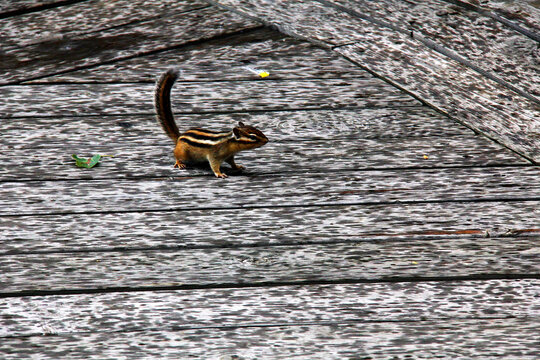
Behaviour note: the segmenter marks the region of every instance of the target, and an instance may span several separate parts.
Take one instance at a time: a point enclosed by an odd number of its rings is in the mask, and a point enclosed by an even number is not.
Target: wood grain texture
[[[151,212],[142,212],[4,217],[0,217],[0,247],[3,253],[102,250],[115,250],[145,248],[176,248],[280,244],[297,244],[358,239],[381,239],[385,238],[408,239],[412,237],[433,238],[469,234],[478,237],[517,236],[521,234],[538,233],[539,201],[501,201],[470,202],[393,203],[316,207],[302,206],[293,207],[216,209],[182,211],[174,208]]]
[[[185,12],[203,8],[209,5],[203,1],[181,1],[167,0],[163,1],[123,0],[106,1],[102,0],[82,1],[69,6],[64,6],[26,14],[10,18],[0,22],[0,38],[3,42],[3,50],[59,40],[76,37],[82,35],[94,34],[104,31],[151,19],[169,15],[176,12]]]
[[[383,281],[389,279],[423,279],[453,277],[475,277],[487,274],[540,276],[540,237],[509,238],[490,238],[390,241],[364,241],[341,244],[316,244],[247,248],[159,250],[140,250],[111,252],[27,254],[0,256],[0,268],[4,269],[0,285],[0,294],[25,291],[77,289],[84,290],[110,288],[131,288],[177,286],[215,286],[219,284],[239,284],[262,285],[269,283],[364,281],[369,280]]]
[[[473,132],[424,106],[401,106],[398,102],[382,107],[364,107],[345,109],[286,110],[261,112],[236,112],[217,114],[176,114],[175,119],[181,131],[196,127],[219,129],[231,129],[240,121],[254,125],[263,130],[266,135],[275,141],[287,142],[326,139],[353,138],[357,140],[365,139],[380,140],[397,138],[460,137],[469,138],[473,136]],[[0,129],[2,136],[0,143],[8,149],[12,155],[31,155],[34,150],[43,152],[63,150],[75,150],[79,147],[88,149],[97,144],[114,144],[118,150],[131,149],[138,146],[154,144],[165,147],[164,134],[151,115],[147,115],[64,117],[29,117],[13,119],[0,122]]]
[[[404,104],[419,104],[413,98],[386,84],[377,79],[325,79],[271,80],[216,82],[179,82],[175,85],[171,99],[174,112],[219,112],[263,110],[319,109],[323,107],[339,108],[349,106],[360,107],[384,104],[395,101]],[[36,116],[113,115],[154,114],[153,102],[154,84],[57,84],[53,85],[24,85],[0,87],[0,96],[10,99],[10,102],[0,102],[0,109],[5,117]]]
[[[173,207],[177,209],[198,209],[252,206],[279,206],[357,204],[366,204],[390,202],[479,200],[512,198],[531,199],[540,199],[540,184],[536,181],[540,176],[540,167],[501,168],[425,169],[346,172],[301,175],[285,174],[278,176],[237,177],[228,181],[213,181],[207,177],[200,177],[169,179],[153,179],[74,181],[49,181],[28,183],[22,186],[17,182],[0,184],[0,216],[23,214],[49,214],[97,212],[153,211]]]
[[[538,171],[510,152],[449,124],[446,119],[325,49],[278,36],[254,21],[211,7],[189,11],[189,6],[206,6],[198,2],[130,3],[121,13],[115,8],[101,16],[96,6],[106,2],[90,0],[56,10],[64,16],[50,17],[54,10],[8,19],[15,29],[31,18],[19,39],[32,39],[23,47],[14,46],[3,60],[2,84],[38,80],[32,85],[0,87],[1,146],[4,151],[0,174],[0,358],[211,358],[222,359],[275,358],[442,357],[455,358],[532,357],[540,350],[534,336],[540,316],[538,293],[540,288]],[[185,76],[174,90],[173,104],[183,127],[199,124],[219,129],[241,120],[261,127],[273,141],[260,151],[241,154],[239,161],[248,167],[247,175],[216,182],[206,170],[172,171],[172,146],[154,122],[152,105],[153,79],[165,68],[182,64]],[[342,25],[320,9],[316,33],[334,38],[317,42],[341,41],[340,31],[357,43],[357,32],[372,31],[354,22]],[[95,152],[118,155],[87,172],[73,166],[70,154],[88,155]],[[489,99],[491,113],[509,101],[518,111],[524,102],[489,91],[471,96],[474,101]],[[271,71],[270,79],[258,81],[244,69],[246,64]],[[83,7],[96,11],[76,21],[75,12]],[[291,9],[301,9],[308,2],[290,2]],[[54,290],[47,296],[20,292]],[[72,29],[61,17],[76,23],[80,30]],[[284,22],[280,29],[294,33],[295,29]],[[395,62],[392,53],[380,61]]]
[[[330,47],[352,43],[359,40],[359,34],[371,31],[369,27],[364,26],[363,20],[359,20],[346,13],[339,12],[315,1],[305,1],[307,0],[273,2],[269,0],[260,1],[240,0],[209,0],[209,2],[253,20],[257,20],[274,27],[287,35],[311,41],[323,47]]]
[[[386,0],[375,2],[370,1],[338,0],[331,0],[331,3],[351,9],[397,28],[404,32],[412,32],[415,36],[420,35],[453,52],[490,75],[498,78],[526,93],[530,94],[540,99],[540,75],[538,71],[538,64],[540,60],[540,54],[537,50],[537,42],[507,27],[501,23],[470,10],[449,4],[442,0],[428,0],[416,3],[394,0]]]
[[[335,50],[361,63],[370,63],[370,67],[381,73],[392,77],[396,84],[410,91],[436,108],[440,109],[453,118],[492,138],[535,161],[540,161],[540,130],[539,107],[508,92],[502,96],[505,91],[495,84],[478,80],[478,76],[471,71],[457,64],[448,63],[445,59],[429,50],[417,48],[414,57],[404,61],[402,52],[404,37],[395,35],[397,37],[384,39],[392,50],[380,51],[379,47],[352,45]],[[395,59],[394,67],[382,66],[378,62],[382,59]],[[457,69],[451,79],[442,71],[446,66]],[[481,107],[477,99],[486,99],[480,101]],[[411,71],[415,74],[412,78]]]
[[[210,6],[197,11],[187,12],[174,12],[170,15],[131,24],[98,32],[53,40],[8,51],[4,54],[0,69],[0,84],[16,83],[45,76],[98,65],[105,62],[112,62],[189,43],[219,36],[259,26],[258,23],[244,19],[236,14],[228,13]],[[179,7],[183,3],[177,3]]]
[[[130,359],[134,357],[169,359],[187,358],[244,359],[353,359],[391,358],[396,359],[467,358],[482,359],[505,358],[536,359],[539,347],[533,336],[539,324],[535,320],[507,319],[485,319],[463,320],[437,320],[437,321],[342,324],[283,326],[239,327],[221,329],[171,330],[149,330],[140,332],[114,333],[101,332],[80,334],[65,334],[2,339],[0,350],[6,359],[18,360],[23,356],[39,355],[43,359],[57,359],[68,354],[71,359]]]
[[[525,280],[451,281],[415,282],[280,286],[269,287],[159,291],[143,291],[91,294],[38,296],[0,299],[0,313],[6,324],[0,330],[3,344],[6,336],[27,336],[43,334],[110,333],[150,330],[194,329],[205,327],[224,328],[228,327],[276,325],[292,326],[304,323],[347,322],[357,322],[364,325],[374,322],[408,321],[422,323],[422,319],[443,322],[453,318],[463,321],[471,320],[512,318],[525,319],[528,315],[533,322],[538,316],[540,311],[536,297],[540,285],[538,280]]]
[[[66,1],[64,0],[18,0],[16,1],[6,1],[0,2],[0,15],[11,16],[10,13],[18,13],[27,11],[31,11],[34,9],[45,6],[49,6],[60,5]]]
[[[367,139],[342,138],[332,139],[332,148],[326,140],[311,140],[292,142],[271,141],[263,148],[238,154],[237,160],[248,168],[242,173],[247,176],[288,175],[308,177],[321,173],[345,170],[351,171],[358,170],[407,168],[431,168],[465,166],[495,166],[524,164],[523,160],[507,150],[491,142],[473,137],[467,138],[455,138]],[[74,179],[96,179],[156,177],[187,177],[204,175],[208,177],[201,181],[201,185],[215,184],[224,185],[223,181],[218,182],[208,169],[174,169],[173,144],[164,139],[153,145],[139,145],[135,147],[136,141],[128,142],[125,147],[98,142],[86,146],[82,144],[71,149],[58,149],[48,152],[28,152],[20,156],[14,156],[3,162],[0,168],[2,181],[38,179],[55,180],[68,176]],[[96,167],[89,170],[76,167],[71,156],[72,152],[84,157],[95,153],[115,155],[115,158],[106,158]],[[227,173],[227,164],[222,167]]]
[[[515,23],[529,32],[535,34],[537,42],[540,31],[540,9],[537,1],[533,0],[515,1],[487,0],[483,0],[479,5],[477,1],[471,0],[459,0],[458,4],[464,4],[467,6],[475,8],[481,13],[494,18],[508,26],[508,22]]]
[[[520,96],[498,83],[481,75],[460,63],[430,49],[421,42],[387,28],[376,25],[372,22],[344,13],[319,3],[307,2],[280,2],[278,6],[269,6],[264,2],[255,2],[228,0],[221,0],[218,4],[276,26],[285,33],[329,46],[337,46],[336,51],[372,72],[410,93],[453,118],[502,143],[536,162],[540,162],[539,111],[537,104]]]
[[[267,28],[261,28],[249,32],[206,41],[202,44],[198,44],[122,61],[36,80],[32,83],[55,82],[150,82],[154,82],[157,74],[171,67],[179,67],[182,71],[182,79],[188,81],[243,80],[253,80],[260,77],[248,68],[268,71],[271,79],[366,77],[372,77],[366,71],[356,66],[330,50],[317,47],[309,43],[285,36],[274,30]]]

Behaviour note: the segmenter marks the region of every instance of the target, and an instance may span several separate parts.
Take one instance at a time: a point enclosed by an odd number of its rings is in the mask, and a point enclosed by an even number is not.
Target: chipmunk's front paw
[[[214,175],[218,178],[222,178],[223,179],[229,177],[224,173],[217,173]]]
[[[174,168],[185,169],[187,168],[186,164],[182,163],[183,162],[177,160],[174,166]]]

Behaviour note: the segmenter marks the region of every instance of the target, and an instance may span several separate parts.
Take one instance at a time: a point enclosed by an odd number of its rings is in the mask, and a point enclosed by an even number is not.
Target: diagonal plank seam
[[[25,7],[18,9],[4,12],[0,13],[0,19],[3,19],[16,16],[24,15],[28,14],[42,11],[56,8],[70,5],[86,1],[88,0],[62,0],[52,3],[46,3],[34,6],[29,7]]]
[[[456,5],[457,5],[466,9],[474,11],[482,15],[490,18],[499,22],[515,31],[520,33],[540,43],[540,35],[532,32],[522,27],[514,22],[496,14],[492,11],[490,11],[474,4],[460,0],[442,0]]]
[[[355,10],[347,8],[341,5],[335,4],[327,0],[315,0],[322,4],[346,13],[350,15],[370,22],[380,26],[386,27],[394,31],[407,35],[423,44],[429,48],[453,60],[454,60],[497,83],[505,87],[535,103],[540,104],[540,100],[531,94],[518,88],[506,81],[476,65],[470,61],[460,56],[453,51],[413,31],[403,29],[395,25],[374,18],[368,15],[362,14]],[[333,47],[333,49],[339,48],[341,45]]]
[[[486,131],[479,132],[472,125],[465,122],[454,116],[452,116],[442,109],[417,95],[412,91],[401,86],[395,82],[369,69],[337,51],[345,58],[368,72],[378,78],[390,84],[419,101],[424,105],[444,115],[474,131],[476,133],[480,133],[487,138],[502,145],[517,155],[535,165],[539,163],[534,154],[529,153],[520,148],[514,149],[514,144],[508,144],[504,137],[501,139],[498,134],[493,135]],[[207,2],[245,17],[246,18],[258,21],[283,33],[301,40],[305,40],[323,48],[336,50],[342,46],[332,46],[321,41],[297,33],[288,26],[273,24],[270,20],[261,19],[237,9],[233,6],[225,5],[216,0],[206,0]],[[322,4],[327,4],[335,9],[340,7],[343,11],[350,12],[354,12],[358,17],[379,25],[394,29],[394,25],[385,23],[373,18],[324,0],[316,0]],[[540,100],[533,96],[527,93],[517,93],[534,103],[530,105],[540,104]],[[490,80],[507,89],[515,92],[515,89],[510,88],[511,84],[499,78],[499,80],[505,83],[503,84],[494,79],[486,77]],[[401,35],[411,36],[411,32],[402,30],[395,28],[397,32]],[[430,50],[438,52],[437,48]],[[416,41],[422,42],[417,37]],[[469,69],[476,71],[473,67]],[[424,43],[428,49],[428,44]],[[465,67],[469,66],[461,63]],[[358,43],[354,41],[353,45]],[[458,59],[454,61],[459,63]]]
[[[77,71],[91,69],[104,65],[114,64],[118,62],[137,58],[157,54],[175,49],[180,49],[191,46],[203,44],[210,41],[225,39],[242,34],[247,34],[265,28],[261,25],[259,26],[255,26],[232,32],[219,34],[219,35],[206,38],[199,38],[201,39],[187,41],[179,44],[149,51],[140,52],[130,55],[116,58],[89,65],[79,66],[75,66],[69,69],[49,73],[13,81],[0,82],[0,87],[5,86],[21,85],[25,82],[29,81],[38,80]]]

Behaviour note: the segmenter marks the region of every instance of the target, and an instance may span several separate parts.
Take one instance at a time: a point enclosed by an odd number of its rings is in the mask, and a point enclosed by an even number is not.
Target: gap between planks
[[[455,283],[471,281],[480,281],[499,280],[503,281],[518,280],[540,280],[540,273],[529,273],[513,273],[509,274],[501,273],[481,273],[459,276],[434,276],[430,277],[406,276],[395,276],[373,279],[344,278],[331,280],[320,279],[316,280],[284,281],[272,281],[252,283],[226,283],[188,284],[156,286],[124,286],[89,288],[69,288],[46,290],[41,289],[0,292],[0,299],[6,298],[35,297],[45,296],[120,293],[167,291],[182,291],[212,289],[239,289],[262,288],[275,288],[305,286],[338,285],[376,284],[419,283]]]
[[[339,244],[293,245],[285,247],[230,248],[216,249],[184,249],[168,251],[157,250],[130,252],[38,254],[16,254],[0,257],[0,266],[5,269],[1,283],[4,292],[75,289],[113,288],[229,284],[274,284],[332,282],[371,280],[375,281],[413,279],[462,279],[467,277],[540,275],[537,245],[540,236],[516,238],[476,238],[456,239],[392,241],[384,242],[363,242]]]
[[[415,324],[422,329],[431,322],[438,323],[438,319],[443,323],[442,327],[453,337],[455,332],[448,330],[447,323],[453,323],[462,330],[466,319],[476,324],[486,318],[487,331],[499,328],[503,321],[494,326],[492,322],[501,317],[512,325],[517,321],[531,326],[532,318],[537,312],[532,302],[538,282],[530,280],[508,281],[491,280],[455,283],[415,283],[340,285],[329,285],[302,287],[227,289],[182,291],[99,294],[4,299],[0,304],[0,309],[11,321],[8,328],[2,328],[1,336],[56,334],[60,337],[43,337],[42,339],[66,341],[65,336],[88,336],[93,332],[106,334],[109,340],[111,332],[120,337],[125,330],[131,338],[130,330],[149,329],[164,332],[185,327],[237,328],[244,325],[265,326],[273,324],[292,325],[297,324],[342,322],[346,327],[353,320],[367,320],[365,326],[369,326],[371,320],[394,320],[402,324],[412,320],[411,325]],[[433,344],[440,353],[441,341]],[[433,334],[429,330],[425,335],[432,338]],[[169,342],[151,341],[152,344]],[[464,331],[468,338],[471,332]],[[510,331],[515,332],[515,325]],[[8,337],[1,344],[6,344]]]
[[[43,0],[36,3],[38,4],[31,6],[23,6],[19,8],[15,8],[11,10],[9,8],[7,9],[0,10],[0,19],[5,19],[10,17],[19,16],[42,11],[47,10],[54,9],[59,7],[71,5],[82,2],[86,1],[88,0],[53,0],[43,1]]]
[[[378,201],[352,202],[348,202],[338,203],[334,202],[324,203],[315,203],[271,205],[257,205],[253,204],[230,206],[222,206],[218,207],[214,206],[186,207],[169,207],[127,210],[129,209],[119,210],[58,211],[29,213],[0,214],[0,218],[14,218],[34,216],[60,216],[83,215],[133,214],[136,213],[164,213],[177,212],[200,211],[212,211],[216,210],[223,211],[239,210],[278,209],[313,208],[327,208],[350,207],[396,205],[401,205],[405,206],[410,205],[439,204],[462,204],[485,203],[496,203],[503,202],[507,203],[534,202],[540,201],[540,196],[519,197],[515,196],[511,197],[469,198],[422,200],[397,200],[377,202]]]
[[[19,86],[39,86],[62,85],[126,85],[155,84],[155,81],[90,81],[86,82],[82,81],[57,81],[53,82],[35,82],[27,83],[27,82],[16,85]],[[209,79],[185,80],[179,80],[175,82],[175,85],[181,88],[182,84],[197,83],[213,83],[217,84],[222,83],[253,82],[282,82],[299,81],[298,77],[282,77],[278,78],[274,78],[258,79],[254,78],[238,79],[221,79],[213,80]],[[340,76],[336,76],[334,77],[311,77],[305,80],[322,81],[343,80],[344,78]],[[415,106],[413,105],[403,105],[406,106]]]
[[[105,177],[94,177],[90,174],[77,178],[55,177],[25,178],[19,179],[15,178],[11,179],[0,179],[0,184],[5,183],[31,183],[54,182],[62,182],[69,183],[78,182],[97,181],[124,180],[129,181],[152,180],[162,180],[170,181],[175,179],[188,178],[208,178],[213,180],[213,175],[209,173],[210,169],[205,169],[203,174],[195,169],[191,173],[187,173],[171,175],[141,175],[139,176],[130,174],[122,177],[115,176]],[[321,169],[316,171],[303,173],[307,176],[320,176],[326,174],[334,174],[339,173],[344,174],[351,173],[401,171],[420,170],[444,170],[457,169],[455,170],[470,169],[525,168],[530,168],[535,166],[527,163],[508,163],[510,164],[460,165],[434,166],[418,166],[383,168],[379,167],[346,168],[336,169]],[[284,171],[262,172],[257,172],[257,174],[245,174],[239,175],[249,178],[279,178],[288,177],[292,174],[299,174],[294,170],[282,170]]]
[[[286,248],[315,245],[326,246],[357,244],[379,244],[396,241],[410,243],[421,240],[426,242],[437,241],[445,241],[494,238],[501,239],[520,239],[535,238],[540,235],[540,228],[536,229],[524,229],[507,233],[494,234],[492,235],[484,231],[471,229],[471,230],[440,232],[439,236],[432,234],[421,234],[421,233],[405,235],[386,236],[382,235],[378,237],[369,234],[364,236],[360,235],[356,236],[348,236],[338,235],[329,240],[325,238],[321,240],[313,240],[313,239],[298,241],[299,240],[283,239],[273,243],[245,243],[237,244],[233,243],[213,244],[206,244],[174,245],[132,246],[118,246],[104,247],[55,249],[45,250],[29,250],[15,251],[15,250],[0,252],[0,256],[27,255],[68,254],[114,253],[147,252],[154,252],[158,251],[169,252],[174,252],[186,250],[207,250],[230,249],[247,249]]]

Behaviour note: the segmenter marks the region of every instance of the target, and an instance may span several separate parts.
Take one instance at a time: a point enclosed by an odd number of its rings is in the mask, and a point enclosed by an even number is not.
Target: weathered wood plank
[[[379,203],[399,201],[451,201],[516,198],[527,199],[540,198],[540,185],[537,180],[540,176],[540,167],[500,168],[426,169],[347,172],[300,175],[285,174],[280,176],[237,177],[228,181],[213,181],[205,177],[166,179],[100,180],[76,182],[72,180],[35,182],[22,184],[18,182],[0,184],[0,215],[68,213],[131,211],[152,211],[169,208],[184,209],[222,208],[248,206],[282,206]]]
[[[406,88],[436,108],[441,109],[451,117],[463,123],[524,155],[535,162],[540,162],[540,112],[536,106],[510,94],[503,100],[494,101],[497,94],[497,86],[479,81],[475,74],[458,64],[449,64],[445,59],[429,50],[418,48],[413,58],[403,61],[403,55],[400,50],[403,45],[401,35],[394,38],[385,38],[386,43],[393,47],[393,51],[381,51],[376,47],[362,45],[361,51],[359,45],[346,46],[336,50],[354,60],[364,63],[369,62],[371,67],[380,73],[391,76],[398,86]],[[446,66],[450,66],[461,71],[455,73],[451,81],[441,69]],[[383,58],[396,60],[395,64],[380,66],[376,63]],[[439,66],[433,66],[435,58],[441,62]],[[477,99],[487,99],[486,103],[480,100],[481,107]],[[411,77],[411,70],[415,75]],[[469,84],[474,84],[473,89]]]
[[[470,138],[473,132],[424,106],[403,106],[393,104],[383,107],[367,107],[363,108],[301,111],[237,112],[218,114],[179,114],[175,117],[181,131],[196,127],[230,130],[240,121],[254,125],[262,129],[269,138],[275,141],[303,141],[317,139],[335,139],[344,138],[365,139],[439,137],[459,137]],[[56,151],[60,148],[75,151],[78,147],[89,148],[96,142],[103,144],[113,143],[120,150],[138,145],[158,144],[158,146],[166,146],[164,134],[151,115],[130,115],[125,116],[51,117],[32,117],[11,119],[0,122],[1,144],[10,150],[11,155],[25,154],[29,156],[33,150],[46,151]]]
[[[358,12],[365,16],[370,16],[377,20],[404,31],[410,31],[414,34],[418,34],[453,52],[489,74],[500,79],[524,92],[540,98],[540,76],[537,63],[538,55],[536,54],[537,42],[518,33],[498,22],[473,11],[453,5],[449,5],[444,0],[425,0],[419,3],[395,0],[372,1],[362,2],[347,0],[330,0],[330,2]]]
[[[354,44],[335,48],[338,52],[360,65],[419,98],[458,121],[464,123],[526,156],[533,161],[540,162],[540,141],[538,136],[540,125],[538,105],[520,96],[496,82],[483,76],[460,63],[428,48],[420,41],[368,21],[313,2],[281,2],[275,6],[270,6],[265,2],[240,2],[233,0],[219,0],[219,4],[267,23],[273,24],[286,33],[329,45]]]
[[[498,319],[508,317],[537,317],[540,311],[536,299],[540,284],[538,280],[517,280],[449,281],[311,285],[216,289],[200,289],[152,292],[144,291],[70,295],[58,295],[4,298],[0,299],[0,314],[6,321],[0,332],[3,342],[6,336],[28,336],[48,333],[52,334],[137,331],[152,329],[162,330],[207,327],[221,327],[279,325],[292,325],[305,323],[344,322],[376,322],[434,320],[443,321],[450,318],[463,320]]]
[[[509,1],[503,1],[483,0],[480,5],[476,0],[448,0],[456,3],[461,6],[472,8],[487,16],[491,17],[511,28],[515,28],[512,24],[516,24],[520,27],[526,30],[527,35],[539,42],[540,32],[540,10],[537,0]]]
[[[200,329],[150,330],[139,332],[115,333],[100,332],[79,334],[71,333],[54,336],[50,335],[3,339],[0,348],[6,359],[18,360],[22,357],[39,354],[41,359],[57,359],[68,354],[70,359],[101,359],[105,358],[126,359],[141,357],[168,359],[191,358],[234,359],[341,359],[402,358],[406,359],[457,358],[491,359],[500,357],[526,359],[537,359],[538,343],[533,336],[539,325],[535,319],[526,320],[512,319],[469,319],[410,322],[357,323],[309,324],[294,326],[265,326]]]
[[[130,0],[92,0],[81,2],[68,6],[54,8],[10,18],[0,22],[0,39],[3,44],[4,51],[10,48],[16,48],[63,39],[76,37],[85,34],[96,33],[158,17],[167,16],[175,12],[185,12],[208,7],[208,3],[199,0],[193,1],[162,0],[158,1]]]
[[[459,126],[450,126],[445,118],[424,107],[397,107],[388,108],[362,108],[351,110],[282,111],[276,112],[187,115],[176,116],[182,129],[199,126],[221,129],[230,128],[239,121],[254,124],[263,130],[272,141],[262,152],[254,152],[249,159],[261,157],[268,149],[277,160],[283,158],[281,146],[289,146],[307,147],[310,139],[330,139],[347,147],[354,145],[362,147],[360,157],[349,158],[349,167],[401,166],[438,166],[446,164],[481,165],[493,162],[519,164],[521,160],[483,140],[470,136],[470,131]],[[72,179],[93,177],[98,178],[116,176],[179,175],[170,168],[172,145],[151,116],[137,116],[123,117],[23,118],[7,120],[0,124],[2,135],[0,142],[11,153],[0,165],[0,180],[38,178],[49,172]],[[71,153],[88,154],[99,152],[119,155],[116,159],[106,159],[100,167],[90,171],[82,171],[72,166]],[[306,169],[323,169],[307,160],[308,152],[296,162]],[[441,143],[437,136],[453,139],[451,148],[442,146],[430,149],[431,145]],[[414,151],[427,152],[433,158],[425,159]],[[260,171],[272,171],[262,161]],[[424,141],[424,149],[420,148],[423,136],[432,137]],[[273,161],[271,167],[279,166],[279,161]],[[142,158],[152,158],[152,161],[141,161]],[[385,154],[383,148],[388,155],[385,159],[379,158]],[[184,174],[197,174],[193,170]],[[279,152],[273,155],[272,147]],[[409,137],[414,139],[391,139]],[[345,159],[336,159],[337,164]],[[448,140],[443,140],[444,144],[449,145]],[[456,135],[463,136],[462,141]],[[321,140],[317,146],[322,147]]]
[[[386,104],[393,102],[409,105],[419,104],[416,100],[378,79],[349,79],[316,79],[207,82],[178,82],[171,97],[174,112],[220,112],[264,110],[319,109],[323,107],[339,108],[348,106],[361,107]],[[0,87],[0,96],[11,101],[0,102],[0,110],[6,118],[26,116],[110,115],[154,114],[153,102],[154,84],[55,84],[53,85],[24,85]]]
[[[64,0],[18,0],[16,1],[6,1],[0,2],[0,16],[5,16],[3,17],[14,16],[9,14],[19,14],[26,11],[28,12],[47,6],[61,5],[67,2]]]
[[[203,43],[130,59],[87,69],[44,78],[29,83],[58,82],[154,82],[157,74],[170,67],[179,67],[182,71],[183,79],[187,81],[246,80],[258,79],[258,75],[249,68],[269,71],[271,79],[366,77],[372,77],[369,73],[329,50],[317,47],[312,44],[289,37],[268,28],[262,28],[250,32],[212,40]]]
[[[6,217],[0,217],[0,247],[3,253],[65,251],[77,251],[101,249],[113,250],[168,247],[175,248],[277,244],[298,244],[325,241],[339,241],[351,239],[370,239],[387,238],[408,239],[412,237],[451,237],[466,234],[477,236],[511,236],[538,232],[538,220],[540,216],[539,201],[502,201],[471,202],[399,203],[364,205],[346,205],[330,207],[293,207],[218,209],[180,211],[161,209],[155,212],[142,212]]]
[[[325,47],[329,47],[353,43],[360,40],[359,33],[370,31],[370,23],[361,19],[358,20],[346,13],[339,12],[327,6],[314,1],[309,1],[302,0],[291,2],[286,1],[274,2],[268,0],[262,1],[216,0],[208,0],[209,2],[235,13],[241,14],[247,18],[254,19],[275,27],[282,32],[293,37],[303,38]]]
[[[259,26],[257,22],[247,20],[235,14],[225,12],[214,7],[209,7],[197,11],[187,12],[174,12],[170,15],[98,32],[59,39],[6,51],[0,64],[0,84],[14,83],[92,66],[107,62],[112,62],[155,51],[164,50],[187,43],[215,37]]]
[[[411,168],[432,168],[466,166],[479,166],[524,165],[524,160],[496,144],[483,139],[473,137],[390,139],[360,139],[346,138],[331,139],[331,148],[327,140],[283,141],[271,141],[263,148],[239,154],[237,158],[239,163],[247,167],[243,175],[258,175],[263,176],[285,174],[292,176],[308,177],[318,173],[348,170]],[[90,139],[76,147],[39,152],[30,151],[7,158],[0,166],[0,178],[4,181],[27,179],[48,180],[61,179],[67,176],[73,179],[108,179],[121,177],[130,178],[169,176],[187,177],[205,175],[207,180],[223,186],[223,181],[217,183],[208,169],[174,169],[173,144],[165,139],[153,145],[140,145],[135,141],[126,140],[125,147],[118,144],[105,144],[96,139]],[[72,152],[83,156],[97,153],[115,155],[115,158],[105,158],[99,166],[89,170],[77,168],[71,156]],[[228,165],[223,166],[225,172]]]
[[[224,248],[165,250],[138,250],[113,252],[16,254],[0,256],[0,268],[4,269],[0,281],[0,294],[25,291],[76,289],[83,290],[110,288],[127,288],[181,286],[200,286],[220,284],[241,284],[262,285],[267,283],[365,281],[369,280],[422,279],[465,277],[472,278],[486,274],[540,276],[540,236],[517,238],[480,238],[392,241],[364,241],[344,243],[278,246],[247,248]]]

